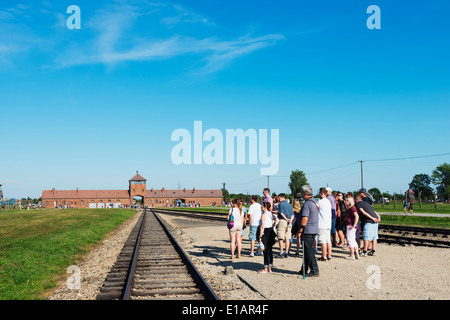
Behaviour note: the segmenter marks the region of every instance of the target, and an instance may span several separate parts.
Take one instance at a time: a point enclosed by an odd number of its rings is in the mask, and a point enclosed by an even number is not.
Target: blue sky
[[[334,189],[353,191],[360,187],[360,169],[358,160],[379,159],[449,153],[450,83],[448,1],[209,1],[205,0],[187,1],[5,1],[0,3],[0,135],[3,141],[0,157],[0,181],[21,181],[17,182],[1,182],[6,197],[38,197],[44,189],[124,189],[137,169],[147,179],[149,187],[220,188],[223,181],[230,192],[260,193],[268,180],[260,175],[260,165],[174,165],[170,156],[175,143],[169,140],[174,129],[185,128],[193,132],[194,121],[201,120],[205,129],[280,129],[280,165],[278,174],[270,178],[270,188],[276,192],[288,192],[288,177],[292,169],[304,170],[313,189],[328,185]],[[397,193],[406,189],[414,174],[431,172],[438,164],[450,161],[448,156],[397,161],[364,163],[364,186]],[[66,27],[67,7],[74,4],[81,8],[81,30],[70,30]],[[381,8],[381,30],[368,30],[366,8],[373,3]],[[349,164],[341,169],[319,172]]]

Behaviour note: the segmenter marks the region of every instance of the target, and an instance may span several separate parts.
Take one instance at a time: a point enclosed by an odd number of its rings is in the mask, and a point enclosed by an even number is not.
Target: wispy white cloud
[[[280,34],[255,35],[255,31],[242,35],[231,35],[228,28],[225,35],[211,19],[187,7],[167,1],[135,0],[116,0],[103,3],[93,14],[82,11],[82,31],[68,31],[65,27],[66,14],[57,11],[46,1],[42,2],[42,6],[34,5],[17,5],[12,8],[0,10],[0,17],[5,18],[0,23],[0,32],[11,35],[0,40],[0,62],[15,55],[18,51],[31,53],[32,49],[39,48],[49,60],[41,63],[47,68],[61,69],[85,65],[105,65],[109,70],[123,63],[138,61],[155,61],[190,55],[194,61],[191,66],[190,74],[208,74],[221,70],[237,58],[273,45],[285,37]],[[35,22],[34,18],[40,14],[46,16],[46,32],[40,34],[33,31],[32,25],[27,25]]]
[[[172,7],[175,10],[176,14],[171,16],[165,17],[161,19],[161,22],[165,24],[169,27],[176,25],[180,23],[199,23],[207,25],[215,25],[215,23],[211,21],[207,18],[202,15],[197,13],[182,6],[177,4],[173,4]]]
[[[65,54],[56,61],[61,68],[87,64],[104,64],[109,67],[113,67],[120,63],[134,61],[146,61],[167,59],[184,55],[197,55],[199,60],[203,62],[197,70],[192,70],[191,74],[206,74],[218,71],[237,58],[272,45],[285,37],[280,34],[270,34],[262,36],[255,36],[251,34],[235,37],[216,36],[200,37],[185,35],[178,31],[171,33],[171,28],[179,24],[198,24],[210,26],[213,32],[215,24],[207,18],[193,11],[176,4],[146,2],[147,6],[145,10],[138,6],[116,3],[112,6],[103,9],[94,16],[89,24],[94,31],[95,35],[86,47],[91,49],[81,51],[77,50],[71,54]],[[169,33],[165,38],[148,35],[144,36],[133,35],[134,28],[142,16],[155,14],[162,15],[168,12],[176,15],[166,16],[159,21],[166,26]]]

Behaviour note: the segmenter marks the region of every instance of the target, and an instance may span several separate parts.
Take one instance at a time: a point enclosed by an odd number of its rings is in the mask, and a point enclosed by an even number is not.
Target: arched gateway
[[[179,190],[166,190],[165,188],[157,189],[152,188],[148,190],[146,187],[147,180],[137,172],[135,176],[129,180],[128,190],[77,190],[57,190],[54,188],[51,190],[44,190],[42,193],[42,205],[48,208],[56,207],[79,208],[111,208],[128,207],[133,204],[133,198],[138,197],[142,198],[142,205],[149,207],[161,207],[170,206],[177,199],[182,199],[187,203],[200,203],[201,206],[211,206],[212,203],[221,204],[223,200],[222,189],[208,190],[187,189]]]

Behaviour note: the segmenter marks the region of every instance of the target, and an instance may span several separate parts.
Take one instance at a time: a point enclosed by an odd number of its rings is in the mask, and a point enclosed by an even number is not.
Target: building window
[[[142,192],[144,192],[144,189],[141,189]]]
[[[82,205],[84,205],[84,201],[82,199],[81,204]]]
[[[133,189],[133,192],[135,192],[135,189]]]
[[[149,200],[148,203],[151,204],[152,202],[152,200]]]
[[[48,200],[47,202],[46,200],[46,207],[49,203]]]

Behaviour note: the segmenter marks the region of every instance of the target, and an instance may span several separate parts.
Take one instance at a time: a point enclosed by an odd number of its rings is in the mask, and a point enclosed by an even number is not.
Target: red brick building
[[[137,197],[141,199],[143,204],[149,207],[158,207],[169,206],[176,202],[180,202],[188,204],[193,203],[198,203],[202,206],[209,206],[213,203],[221,206],[223,199],[222,189],[208,190],[187,189],[179,190],[166,190],[165,188],[159,189],[147,189],[146,184],[147,180],[137,173],[134,177],[129,180],[129,186],[128,190],[77,190],[57,190],[53,188],[52,190],[44,190],[42,193],[42,204],[47,208],[63,206],[78,208],[107,208],[129,206],[136,202],[133,198]]]

